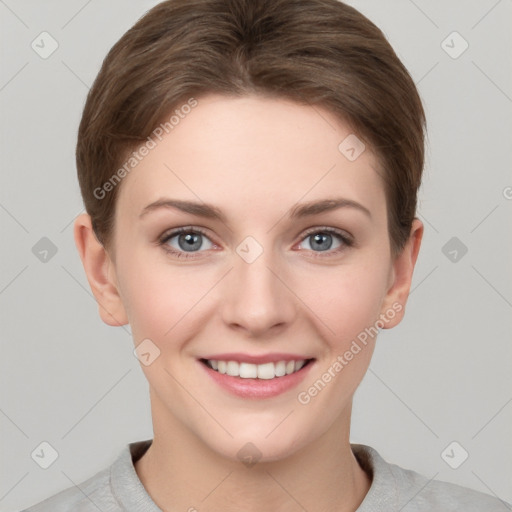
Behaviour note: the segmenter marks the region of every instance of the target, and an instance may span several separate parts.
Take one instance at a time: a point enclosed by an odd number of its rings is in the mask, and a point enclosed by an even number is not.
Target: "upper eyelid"
[[[319,226],[321,227],[317,227],[309,228],[303,232],[303,237],[310,235],[311,233],[322,232],[327,232],[332,234],[336,234],[353,240],[353,236],[345,230],[338,228],[331,227],[327,226]]]
[[[184,227],[180,227],[167,230],[158,238],[161,241],[165,241],[178,235],[183,233],[187,233],[192,232],[200,234],[210,238],[210,236],[205,228],[201,228],[197,226],[193,227],[185,226]]]

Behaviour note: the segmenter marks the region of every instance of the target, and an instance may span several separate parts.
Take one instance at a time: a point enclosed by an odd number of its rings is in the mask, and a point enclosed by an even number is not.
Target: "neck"
[[[156,504],[163,510],[177,510],[209,512],[229,512],[243,510],[249,512],[272,510],[278,512],[290,512],[300,510],[315,512],[334,510],[341,512],[355,512],[370,488],[371,480],[359,465],[351,449],[349,439],[350,412],[337,420],[330,429],[312,443],[284,459],[270,462],[258,462],[251,466],[245,466],[238,461],[225,458],[214,452],[177,420],[165,415],[163,409],[160,416],[156,402],[151,404],[155,418],[166,418],[165,422],[154,421],[154,436],[153,443],[141,459],[135,463],[135,469],[142,483]]]

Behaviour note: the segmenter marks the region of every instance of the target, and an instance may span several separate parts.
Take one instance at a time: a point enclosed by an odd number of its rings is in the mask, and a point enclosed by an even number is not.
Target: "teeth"
[[[234,361],[228,361],[227,363],[227,367],[226,374],[232,376],[238,376],[239,374],[239,363],[238,363]]]
[[[256,365],[247,363],[240,363],[239,366],[239,371],[237,375],[242,377],[243,378],[257,378],[258,376],[258,368]]]
[[[258,378],[261,379],[273,379],[275,376],[275,367],[274,363],[269,362],[271,363],[267,363],[259,365],[253,365],[257,367]]]
[[[226,374],[230,376],[244,378],[256,378],[266,380],[272,379],[276,377],[281,377],[298,371],[306,364],[307,360],[289,361],[281,361],[274,363],[273,362],[258,365],[243,362],[239,363],[235,361],[209,360],[207,362],[208,366],[222,374]]]
[[[304,366],[305,362],[304,360],[300,361],[296,361],[295,363],[295,366],[294,371],[298,371],[299,370]]]
[[[286,363],[283,361],[281,361],[275,364],[275,375],[276,377],[280,377],[286,375]]]

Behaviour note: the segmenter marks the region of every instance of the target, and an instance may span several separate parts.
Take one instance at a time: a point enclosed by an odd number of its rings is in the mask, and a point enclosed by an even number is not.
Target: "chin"
[[[256,463],[274,462],[282,460],[292,456],[307,444],[307,440],[299,436],[295,437],[289,429],[283,428],[281,432],[276,431],[269,434],[277,423],[272,428],[266,429],[263,434],[262,429],[249,428],[244,432],[240,431],[232,438],[226,435],[222,441],[218,438],[205,440],[206,444],[214,451],[224,458],[237,462],[241,462],[249,467]]]

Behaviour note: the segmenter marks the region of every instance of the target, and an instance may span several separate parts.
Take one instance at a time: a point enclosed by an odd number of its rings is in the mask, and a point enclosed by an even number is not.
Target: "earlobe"
[[[409,294],[414,270],[422,240],[424,229],[423,223],[416,217],[413,221],[409,238],[400,254],[397,255],[393,263],[392,274],[392,281],[383,302],[381,316],[385,315],[388,320],[385,324],[384,328],[392,328],[399,324],[403,317],[405,312],[405,307]]]
[[[74,238],[89,284],[98,304],[100,316],[105,323],[112,326],[120,326],[128,323],[127,315],[119,293],[115,276],[114,265],[104,247],[97,239],[93,230],[90,216],[84,213],[77,217],[74,224]]]

